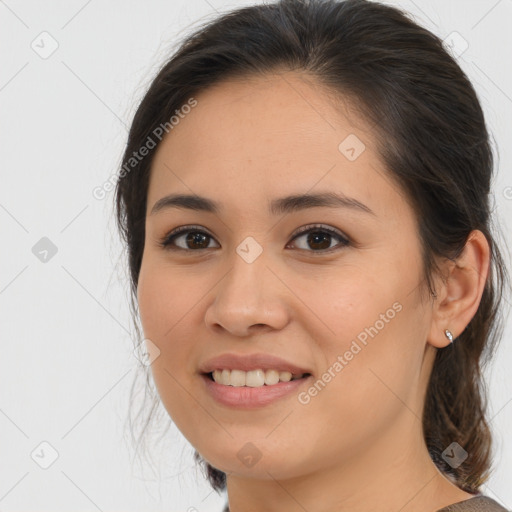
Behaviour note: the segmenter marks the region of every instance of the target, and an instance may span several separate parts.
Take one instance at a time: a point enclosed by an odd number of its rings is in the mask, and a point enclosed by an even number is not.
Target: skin
[[[454,485],[436,469],[426,450],[420,421],[426,387],[436,351],[450,344],[443,331],[448,328],[458,337],[476,313],[488,272],[489,248],[482,233],[474,230],[458,263],[444,263],[445,280],[437,279],[437,299],[431,302],[422,284],[420,245],[414,212],[387,173],[376,150],[374,134],[346,101],[338,108],[312,78],[292,72],[222,82],[196,96],[198,103],[161,142],[153,162],[148,193],[145,246],[137,292],[143,333],[161,350],[151,369],[164,406],[181,432],[209,463],[227,473],[227,486],[231,511],[372,511],[429,512],[472,497]],[[197,369],[205,360],[228,351],[244,355],[262,351],[310,368],[316,381],[350,346],[353,340],[397,302],[403,307],[307,405],[299,403],[296,393],[251,412],[218,404],[206,393]],[[267,200],[292,194],[333,190],[358,200],[374,211],[374,215],[346,208],[317,207],[277,216],[267,211]],[[223,211],[217,214],[171,207],[150,215],[153,204],[169,193],[199,194],[222,203]],[[298,227],[318,223],[341,231],[351,242],[344,247],[335,236],[327,246],[339,248],[326,254],[307,242],[307,234],[293,240]],[[184,236],[174,242],[189,252],[162,248],[159,243],[172,229],[191,224],[209,234],[207,250],[188,245]],[[350,134],[355,134],[367,148],[352,162],[337,147]],[[250,235],[264,250],[250,265],[235,250]],[[262,457],[253,467],[246,467],[236,455],[247,442],[254,443]],[[311,381],[299,390],[307,391]]]

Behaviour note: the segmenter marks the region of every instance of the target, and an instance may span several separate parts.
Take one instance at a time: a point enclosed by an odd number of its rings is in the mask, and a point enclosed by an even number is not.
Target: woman
[[[283,0],[277,3],[243,8],[219,17],[188,38],[153,80],[134,117],[116,191],[117,221],[127,247],[134,306],[140,315],[152,375],[165,410],[193,447],[215,490],[227,489],[230,511],[402,511],[506,510],[479,490],[489,473],[491,438],[485,415],[480,368],[500,337],[501,299],[507,275],[491,229],[489,197],[493,163],[484,117],[472,85],[437,37],[394,8],[366,0],[328,1]]]

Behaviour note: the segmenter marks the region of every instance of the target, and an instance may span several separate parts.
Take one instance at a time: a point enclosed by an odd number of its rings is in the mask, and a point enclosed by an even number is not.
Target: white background
[[[220,512],[224,499],[213,493],[193,464],[192,450],[173,426],[157,450],[156,471],[132,461],[133,452],[125,426],[129,391],[137,364],[131,348],[127,279],[112,213],[113,192],[103,200],[94,199],[91,191],[115,174],[126,140],[127,129],[135,109],[156,70],[182,36],[200,22],[230,8],[253,3],[248,1],[196,0],[106,1],[94,0],[0,1],[0,119],[1,163],[0,214],[1,235],[0,272],[1,385],[0,390],[0,511],[184,511],[190,509]],[[403,0],[390,2],[414,14],[416,20],[444,39],[455,30],[470,44],[458,60],[476,87],[499,152],[498,177],[494,185],[498,217],[505,238],[511,235],[512,187],[512,68],[512,0]],[[490,415],[496,440],[495,471],[484,492],[512,510],[512,377],[511,318],[504,339],[488,377],[490,389]],[[57,50],[44,60],[30,46],[46,30],[58,44]],[[42,237],[50,238],[58,252],[44,264],[31,251]],[[52,448],[38,446],[45,440],[60,454],[48,469],[42,469],[30,456],[35,448],[49,458]]]

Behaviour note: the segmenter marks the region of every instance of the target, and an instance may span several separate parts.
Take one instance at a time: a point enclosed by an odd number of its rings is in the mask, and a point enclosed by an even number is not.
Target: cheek
[[[197,305],[201,295],[192,291],[196,288],[191,282],[190,278],[186,277],[186,271],[177,272],[147,258],[141,268],[137,293],[140,316],[145,335],[163,348],[174,338],[173,334],[189,322],[188,316]]]
[[[355,340],[364,349],[373,339],[378,340],[385,337],[402,316],[404,307],[402,294],[395,281],[382,279],[375,275],[376,269],[371,270],[352,266],[342,269],[337,276],[327,276],[320,286],[314,286],[310,283],[305,283],[300,293],[307,298],[307,304],[318,316],[314,323],[323,326],[316,336],[311,333],[313,338],[329,358],[331,363],[340,355],[351,349]],[[354,354],[347,354],[348,359]],[[311,326],[304,326],[311,330]],[[356,346],[353,351],[358,351]]]
[[[372,430],[372,423],[392,421],[393,416],[405,407],[403,401],[413,408],[420,377],[428,321],[417,291],[410,293],[417,278],[416,272],[402,272],[401,279],[395,278],[389,268],[385,278],[377,279],[377,275],[370,276],[355,269],[350,278],[343,281],[333,293],[324,294],[321,300],[321,318],[329,328],[329,334],[314,338],[322,353],[322,372],[316,385],[310,388],[302,396],[302,402],[312,416],[325,418],[340,431],[349,432],[356,437],[362,434],[365,428]]]
[[[197,345],[197,329],[193,330],[193,325],[199,325],[200,320],[198,316],[202,293],[191,293],[186,291],[195,289],[186,277],[180,277],[168,271],[158,270],[154,268],[144,273],[139,283],[138,295],[140,316],[145,336],[158,346],[161,356],[158,360],[158,365],[151,365],[154,371],[165,362],[165,367],[172,371],[180,374],[190,370],[186,363],[192,361],[189,356]]]
[[[190,381],[194,371],[192,367],[194,346],[198,334],[187,327],[198,321],[194,308],[200,298],[186,293],[187,287],[187,279],[183,277],[179,278],[170,272],[148,264],[147,268],[142,266],[139,280],[137,293],[141,323],[143,328],[144,336],[157,346],[160,352],[151,365],[151,371],[160,396],[165,407],[172,416],[176,415],[176,408],[180,411],[182,402],[190,401],[186,391],[190,386]]]

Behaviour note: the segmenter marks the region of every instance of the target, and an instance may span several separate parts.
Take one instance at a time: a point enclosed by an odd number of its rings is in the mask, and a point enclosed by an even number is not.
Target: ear
[[[433,306],[431,326],[427,341],[435,347],[441,348],[451,344],[445,333],[446,328],[451,332],[454,340],[462,333],[476,313],[478,309],[488,275],[490,262],[490,248],[485,236],[480,230],[473,230],[469,235],[463,251],[456,261],[448,261],[445,267],[445,278],[436,291],[437,295]]]

